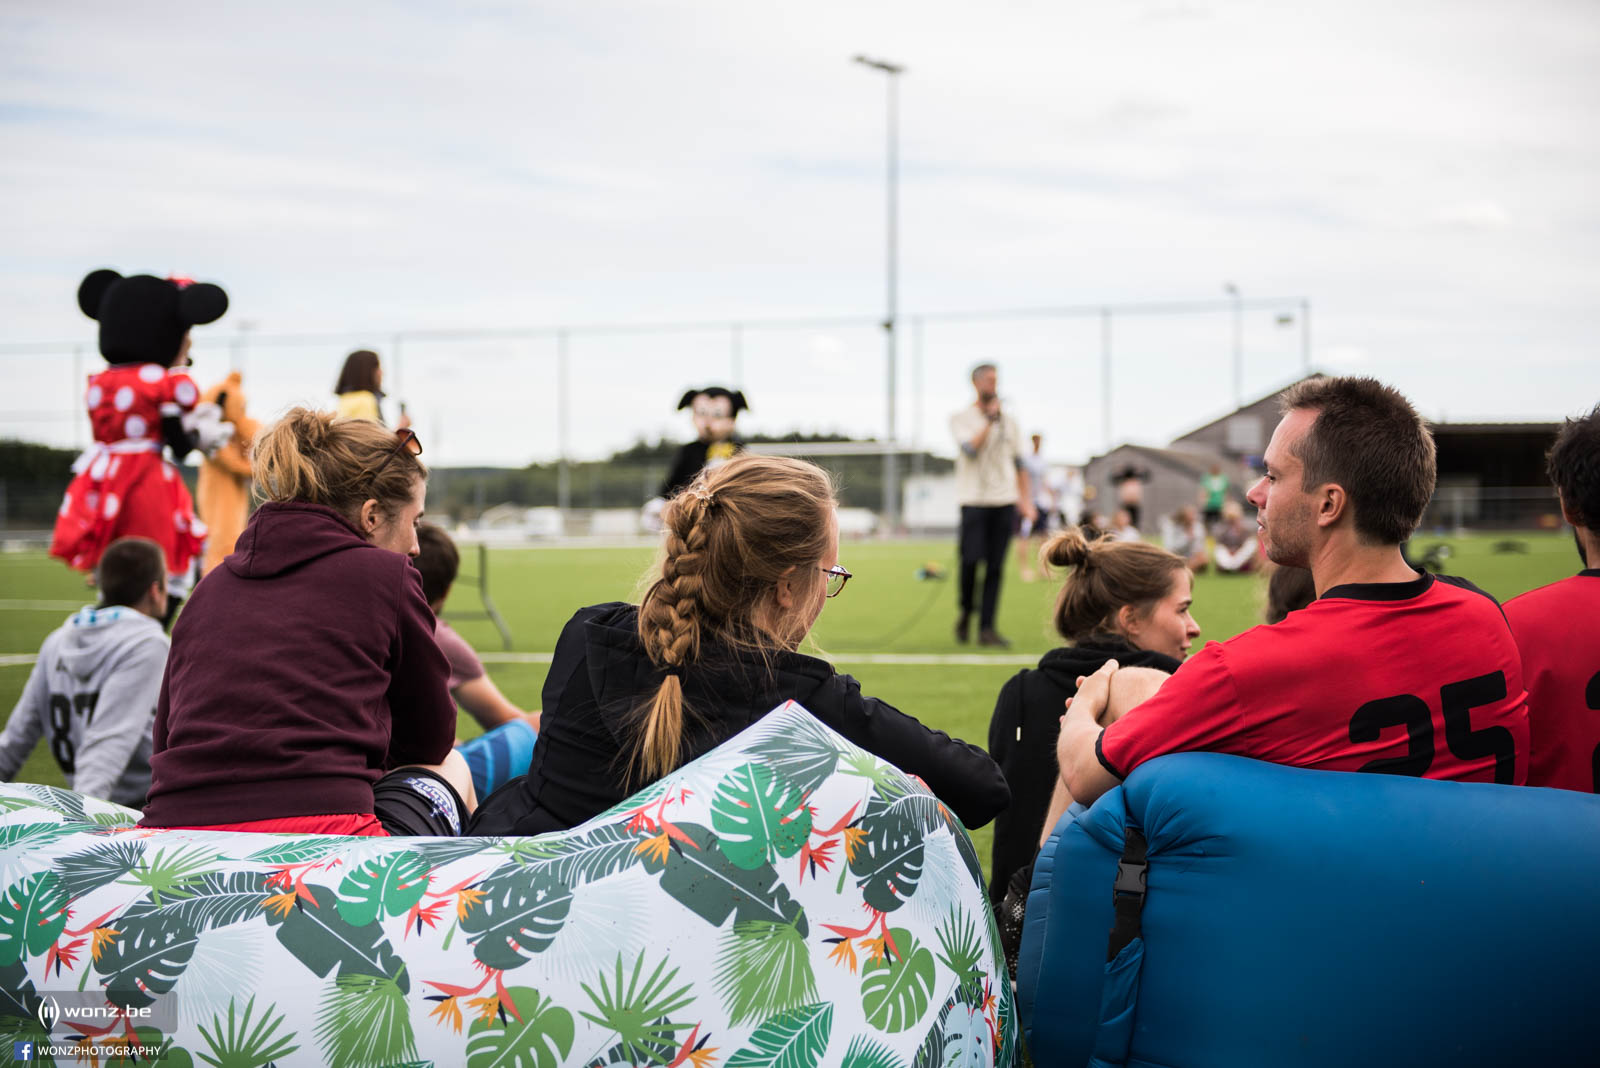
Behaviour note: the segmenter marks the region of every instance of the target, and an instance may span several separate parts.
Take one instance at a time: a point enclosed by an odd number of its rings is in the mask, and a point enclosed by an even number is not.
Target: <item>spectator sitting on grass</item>
[[[143,807],[150,781],[151,731],[168,652],[168,641],[161,624],[168,605],[166,565],[163,550],[155,541],[140,537],[122,537],[109,545],[95,568],[100,603],[80,610],[46,638],[21,696],[0,739],[0,779],[11,782],[44,734],[69,788],[80,793],[135,808]]]
[[[1223,504],[1222,514],[1223,518],[1215,532],[1215,547],[1213,558],[1219,572],[1233,574],[1254,572],[1259,566],[1258,541],[1255,535],[1250,532],[1243,518],[1242,508],[1237,501],[1229,500]]]
[[[443,608],[459,570],[459,552],[448,534],[435,524],[423,524],[418,527],[417,538],[420,550],[414,562],[421,575],[424,594],[436,618],[435,639],[450,668],[449,690],[458,705],[472,716],[485,732],[522,717],[537,731],[539,724],[539,712],[527,713],[509,701],[488,676],[481,661],[469,644],[442,617]]]
[[[1163,522],[1163,542],[1168,550],[1183,559],[1192,572],[1197,574],[1205,571],[1209,562],[1206,541],[1206,532],[1193,506],[1183,506]]]
[[[791,698],[841,735],[925,782],[969,828],[984,825],[1006,806],[1010,794],[1000,770],[982,749],[929,728],[880,700],[863,696],[857,680],[837,673],[827,661],[797,652],[830,596],[842,591],[850,573],[840,566],[835,493],[827,472],[805,461],[746,453],[704,473],[666,504],[660,570],[638,605],[615,603],[584,607],[569,621],[558,640],[543,692],[541,727],[529,772],[486,798],[468,832],[480,835],[530,835],[574,827],[716,747]]]

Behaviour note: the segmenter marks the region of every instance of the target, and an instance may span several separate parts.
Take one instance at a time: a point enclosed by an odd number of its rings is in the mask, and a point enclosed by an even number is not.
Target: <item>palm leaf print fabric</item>
[[[791,701],[724,745],[580,827],[537,838],[474,839],[350,838],[137,829],[137,813],[65,791],[0,784],[0,1033],[37,1043],[162,1047],[162,1066],[275,1064],[362,1068],[401,1064],[712,1068],[1008,1066],[1016,1062],[1016,1011],[968,832],[920,783],[844,740]],[[127,1017],[40,1023],[40,1001],[57,991],[88,991],[119,1011],[162,1005],[173,1024],[163,1030]]]

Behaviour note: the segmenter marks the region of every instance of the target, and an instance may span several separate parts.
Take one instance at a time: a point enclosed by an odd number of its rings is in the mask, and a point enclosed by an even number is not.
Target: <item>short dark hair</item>
[[[378,388],[377,375],[380,364],[379,356],[374,351],[362,349],[351,352],[347,357],[343,365],[334,391],[336,395],[360,391],[377,392]]]
[[[972,369],[970,375],[971,379],[975,382],[978,376],[985,371],[993,372],[997,372],[997,368],[995,364],[987,362],[976,364]]]
[[[430,605],[438,602],[445,597],[458,574],[460,561],[459,552],[449,535],[441,528],[433,524],[418,525],[417,533],[419,552],[413,563],[421,574],[424,594]]]
[[[101,606],[136,606],[154,585],[166,583],[166,563],[163,549],[157,542],[146,538],[129,536],[118,539],[110,544],[102,554],[95,570],[95,575]]]
[[[1595,531],[1600,531],[1600,403],[1585,415],[1565,421],[1547,455],[1547,473],[1577,525]]]
[[[1319,377],[1301,381],[1285,391],[1281,399],[1282,411],[1312,410],[1317,418],[1293,451],[1303,464],[1302,485],[1307,491],[1334,482],[1344,489],[1353,508],[1356,533],[1369,543],[1398,545],[1409,538],[1421,519],[1436,485],[1436,448],[1430,428],[1402,394],[1370,377]]]

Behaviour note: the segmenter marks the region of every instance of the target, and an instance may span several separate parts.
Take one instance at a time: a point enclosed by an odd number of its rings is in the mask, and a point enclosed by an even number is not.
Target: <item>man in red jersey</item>
[[[1419,522],[1437,477],[1434,445],[1429,429],[1402,395],[1370,378],[1317,378],[1293,386],[1283,397],[1284,414],[1265,453],[1266,474],[1247,495],[1258,511],[1258,535],[1270,560],[1311,570],[1319,599],[1278,624],[1253,628],[1224,643],[1209,643],[1164,684],[1157,694],[1102,731],[1098,723],[1114,662],[1086,681],[1064,715],[1058,751],[1064,782],[1076,800],[1089,804],[1148,759],[1185,750],[1230,753],[1294,766],[1522,784],[1528,773],[1528,717],[1520,660],[1510,629],[1494,599],[1463,580],[1417,572],[1406,563],[1399,548]]]
[[[1566,422],[1547,456],[1547,470],[1558,492],[1563,515],[1572,526],[1583,570],[1574,576],[1507,601],[1505,612],[1521,652],[1527,688],[1532,752],[1527,784],[1600,793],[1600,636],[1592,624],[1600,615],[1600,408],[1599,404],[1584,417]]]

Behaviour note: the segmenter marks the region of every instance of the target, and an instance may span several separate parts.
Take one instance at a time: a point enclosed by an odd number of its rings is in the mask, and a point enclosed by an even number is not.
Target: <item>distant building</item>
[[[1501,529],[1559,526],[1559,507],[1544,471],[1544,457],[1559,428],[1558,423],[1435,423],[1432,427],[1438,450],[1438,488],[1423,521],[1423,530],[1445,530],[1466,527]],[[1116,507],[1115,476],[1130,466],[1150,473],[1145,489],[1143,534],[1159,532],[1159,519],[1199,499],[1199,478],[1217,462],[1230,479],[1229,496],[1249,506],[1243,496],[1261,473],[1261,457],[1280,418],[1279,399],[1286,386],[1174,439],[1166,449],[1124,444],[1090,460],[1085,471],[1086,484],[1095,488],[1096,498],[1085,509],[1110,516]]]

